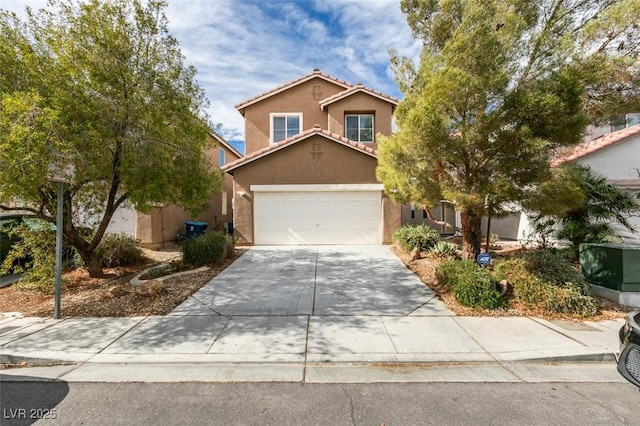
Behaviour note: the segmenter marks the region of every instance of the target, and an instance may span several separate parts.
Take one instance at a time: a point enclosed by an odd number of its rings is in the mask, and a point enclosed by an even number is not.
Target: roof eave
[[[210,129],[209,133],[218,143],[226,148],[230,151],[235,155],[236,155],[240,158],[244,157],[243,156],[239,151],[227,142],[224,138],[214,131]]]
[[[315,135],[319,135],[331,140],[344,146],[371,157],[377,159],[377,151],[364,145],[347,139],[343,137],[321,129],[312,129],[288,139],[278,143],[278,144],[259,151],[253,157],[247,156],[221,167],[221,170],[230,174],[235,170],[259,159],[272,154]]]
[[[363,93],[368,95],[379,99],[388,103],[392,105],[392,109],[395,109],[399,103],[397,99],[369,90],[363,87],[361,89],[360,87],[354,90],[348,90],[342,95],[338,94],[320,101],[320,106],[323,111],[327,106],[339,101],[345,99],[358,93]]]

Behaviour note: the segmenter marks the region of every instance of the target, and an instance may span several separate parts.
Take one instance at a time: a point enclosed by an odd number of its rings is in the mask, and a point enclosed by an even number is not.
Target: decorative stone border
[[[173,274],[163,276],[151,279],[161,281],[180,276],[206,271],[210,269],[207,265],[196,269],[178,272]],[[149,280],[141,280],[140,277],[152,269],[164,266],[170,263],[161,263],[161,264],[153,266],[142,271],[137,274],[130,280],[130,285],[137,286]]]

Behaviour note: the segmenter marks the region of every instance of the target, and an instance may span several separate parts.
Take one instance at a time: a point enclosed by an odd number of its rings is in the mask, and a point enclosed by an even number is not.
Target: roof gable
[[[313,72],[272,89],[235,105],[235,108],[243,114],[244,109],[265,99],[287,90],[293,87],[304,83],[313,79],[319,78],[347,89],[352,87],[352,85],[346,82],[323,73],[316,68]]]
[[[325,109],[325,107],[333,103],[353,95],[357,93],[363,93],[375,97],[391,104],[395,107],[399,104],[399,100],[393,97],[384,94],[378,91],[365,87],[361,82],[343,91],[320,101],[320,105],[321,109]]]
[[[230,144],[221,136],[213,130],[209,130],[209,135],[214,139],[215,139],[218,144],[224,147],[230,151],[233,154],[239,158],[241,158],[242,154],[234,147]]]
[[[269,146],[223,166],[221,169],[226,172],[230,172],[236,169],[261,158],[272,154],[282,149],[293,145],[316,135],[321,136],[329,140],[355,150],[361,153],[377,159],[377,151],[374,149],[363,144],[357,143],[337,134],[321,129],[319,125],[315,125],[313,128],[294,136]]]
[[[552,166],[557,166],[568,163],[589,155],[602,149],[628,139],[632,137],[640,134],[640,124],[607,134],[588,142],[579,144],[568,153],[552,161]]]

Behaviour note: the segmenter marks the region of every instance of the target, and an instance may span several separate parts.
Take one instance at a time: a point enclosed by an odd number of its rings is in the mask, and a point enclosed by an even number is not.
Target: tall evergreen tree
[[[591,117],[603,117],[614,114],[608,93],[620,85],[601,72],[593,73],[596,63],[603,69],[616,69],[627,74],[620,78],[626,83],[637,77],[638,38],[637,15],[625,14],[623,6],[637,11],[640,0],[402,0],[401,6],[414,33],[424,44],[418,68],[407,58],[391,56],[398,83],[405,96],[396,111],[398,132],[389,138],[380,137],[378,177],[391,197],[400,202],[411,202],[428,208],[443,200],[453,204],[460,214],[465,258],[479,255],[481,244],[481,218],[503,214],[510,205],[525,202],[535,196],[537,186],[554,178],[549,160],[560,147],[576,144]],[[628,106],[637,100],[638,88],[627,83],[620,92]]]

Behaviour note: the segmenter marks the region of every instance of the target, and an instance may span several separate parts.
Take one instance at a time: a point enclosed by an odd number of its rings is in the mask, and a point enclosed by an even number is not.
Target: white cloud
[[[399,95],[389,68],[388,48],[394,48],[402,54],[417,58],[421,43],[414,41],[400,9],[399,0],[319,0],[315,1],[199,0],[169,0],[167,13],[170,33],[178,39],[187,62],[198,69],[198,81],[204,88],[211,103],[209,112],[212,123],[222,123],[222,135],[228,139],[243,139],[244,127],[243,118],[234,108],[235,104],[308,73],[317,67],[326,73],[353,83],[361,82],[370,87],[395,96]],[[18,12],[24,11],[26,3],[35,9],[45,6],[45,0],[4,0],[2,8]]]

